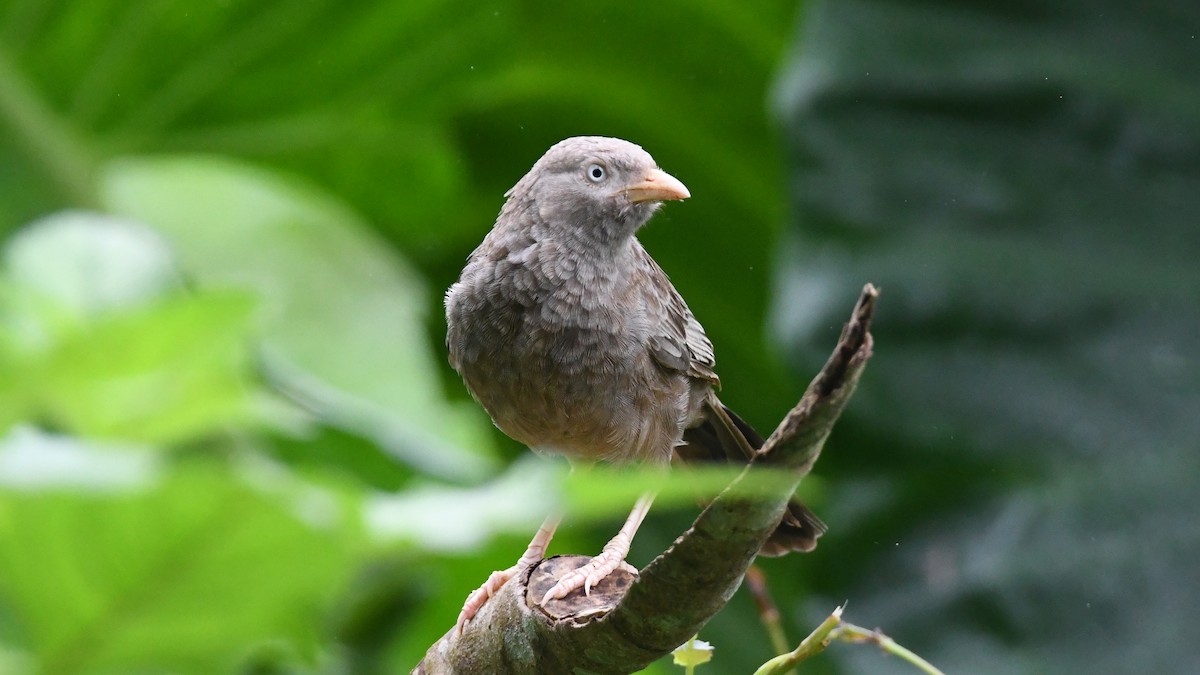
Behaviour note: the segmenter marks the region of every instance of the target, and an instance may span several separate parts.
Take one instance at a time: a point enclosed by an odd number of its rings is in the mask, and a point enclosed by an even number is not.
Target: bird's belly
[[[461,364],[465,381],[502,431],[537,451],[559,453],[578,460],[667,462],[682,434],[690,391],[687,379],[669,375],[652,362],[644,346],[610,330],[573,327],[550,331],[519,331],[508,344],[498,344],[474,364]]]

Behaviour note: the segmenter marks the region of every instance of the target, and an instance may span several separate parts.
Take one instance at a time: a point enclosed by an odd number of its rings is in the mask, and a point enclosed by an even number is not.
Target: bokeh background
[[[377,1],[0,0],[0,673],[404,673],[452,622],[466,593],[517,556],[546,508],[560,500],[571,510],[553,551],[592,553],[613,533],[631,499],[583,479],[562,495],[559,465],[528,455],[494,430],[445,364],[440,296],[492,222],[506,190],[554,141],[576,134],[616,135],[642,144],[695,195],[664,210],[641,235],[714,339],[728,403],[765,431],[792,405],[829,350],[862,282],[882,286],[876,357],[804,493],[832,528],[816,552],[762,563],[793,641],[844,600],[849,621],[881,628],[949,673],[1194,673],[1200,660],[1195,628],[1200,587],[1200,364],[1200,5],[1182,0],[1023,2],[712,2],[609,3]],[[772,654],[752,603],[742,592],[700,635],[717,647],[712,673],[749,673]],[[867,646],[835,645],[803,673],[904,673],[911,669]],[[639,566],[664,549],[694,516],[695,506],[676,502],[653,512],[630,557]],[[682,672],[662,662],[648,672]]]

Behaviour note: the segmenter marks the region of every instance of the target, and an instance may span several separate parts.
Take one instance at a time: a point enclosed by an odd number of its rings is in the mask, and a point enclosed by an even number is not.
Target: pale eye
[[[594,183],[600,183],[606,178],[607,174],[603,166],[599,164],[592,164],[587,168],[586,173],[587,177]]]

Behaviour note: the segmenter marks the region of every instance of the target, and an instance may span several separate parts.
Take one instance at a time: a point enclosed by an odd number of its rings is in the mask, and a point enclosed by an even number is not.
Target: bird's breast
[[[557,256],[552,264],[540,264],[546,251],[522,249],[480,264],[482,269],[467,272],[451,292],[447,302],[451,359],[474,395],[506,434],[536,449],[551,450],[585,459],[667,459],[682,430],[680,400],[686,399],[687,381],[668,376],[652,362],[646,346],[651,332],[630,279],[603,265]]]

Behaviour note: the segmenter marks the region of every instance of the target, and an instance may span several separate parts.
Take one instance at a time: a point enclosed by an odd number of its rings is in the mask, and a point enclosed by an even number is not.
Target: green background
[[[790,407],[829,350],[862,282],[882,286],[876,358],[803,493],[832,528],[816,552],[762,563],[793,641],[844,600],[849,621],[882,629],[950,673],[1192,672],[1200,551],[1200,372],[1194,350],[1200,331],[1200,8],[1189,2],[972,3],[968,2],[651,3],[231,2],[0,0],[0,673],[406,672],[452,622],[466,593],[517,556],[543,514],[559,501],[569,513],[553,552],[597,552],[632,503],[635,487],[582,478],[562,486],[561,465],[533,457],[497,433],[445,364],[440,296],[493,221],[504,193],[552,143],[572,134],[607,134],[639,142],[695,196],[665,208],[640,235],[714,339],[726,402],[765,431]],[[751,602],[742,592],[701,634],[717,651],[701,672],[749,672],[772,653]],[[665,500],[651,515],[630,556],[640,566],[667,546],[695,514],[690,499]],[[913,672],[869,646],[835,645],[803,672]]]

